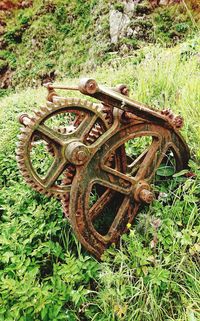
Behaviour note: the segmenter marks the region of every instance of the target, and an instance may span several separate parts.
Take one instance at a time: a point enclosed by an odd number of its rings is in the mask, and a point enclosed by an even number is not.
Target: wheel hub
[[[86,163],[90,155],[90,153],[87,146],[82,143],[78,141],[72,141],[74,142],[70,142],[66,147],[65,152],[65,156],[67,160],[71,163],[75,165],[82,165]]]

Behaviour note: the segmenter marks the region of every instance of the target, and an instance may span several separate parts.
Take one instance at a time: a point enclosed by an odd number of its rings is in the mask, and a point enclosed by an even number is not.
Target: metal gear
[[[120,85],[114,88],[99,86],[94,79],[82,79],[78,87],[46,85],[49,92],[47,97],[48,103],[31,117],[25,114],[20,116],[20,122],[24,125],[19,136],[17,155],[18,164],[26,181],[38,191],[61,198],[64,214],[68,217],[79,240],[89,251],[99,259],[106,248],[112,243],[118,241],[120,236],[127,230],[127,225],[132,222],[141,204],[149,204],[154,200],[154,195],[151,189],[151,183],[156,183],[155,178],[159,169],[170,161],[177,171],[187,167],[189,156],[189,150],[179,131],[183,124],[183,117],[174,115],[171,110],[157,111],[133,100],[128,97],[129,89],[124,85]],[[53,159],[51,166],[39,165],[39,170],[35,167],[32,157],[35,148],[39,145],[41,139]],[[102,102],[95,104],[81,99],[65,98],[59,97],[54,88],[77,90]],[[62,120],[65,113],[70,118],[66,121]],[[56,116],[61,123],[56,128],[57,120],[53,122]],[[145,140],[138,145],[137,139]],[[133,146],[128,150],[133,139]]]
[[[69,192],[72,180],[75,172],[70,163],[63,154],[62,143],[68,140],[79,140],[80,142],[92,144],[99,136],[104,131],[110,126],[109,122],[106,119],[106,114],[101,110],[103,109],[101,104],[96,104],[82,99],[54,97],[53,103],[49,102],[48,101],[47,106],[41,108],[40,110],[34,111],[34,115],[31,117],[25,114],[20,116],[20,121],[26,126],[21,128],[21,134],[18,136],[19,140],[16,151],[18,164],[21,172],[27,183],[33,187],[36,190],[49,196],[55,196],[63,199],[64,195]],[[54,156],[54,161],[45,178],[41,178],[34,168],[31,158],[31,150],[34,145],[40,138],[47,144],[47,149],[52,156]],[[65,113],[75,113],[77,117],[75,119],[73,124],[70,123],[70,131],[68,125],[57,130],[48,127],[46,123],[50,118]],[[56,181],[61,174],[64,176],[59,185]]]

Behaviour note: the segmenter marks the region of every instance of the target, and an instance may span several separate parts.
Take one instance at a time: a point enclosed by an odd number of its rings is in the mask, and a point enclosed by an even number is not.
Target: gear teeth
[[[43,106],[41,107],[42,111],[46,112],[50,109],[48,108],[51,108],[55,105],[51,102],[47,101],[46,104],[46,106]]]
[[[78,101],[76,98],[72,97],[73,98],[69,98],[67,99],[66,97],[66,105],[72,104],[76,104]]]
[[[23,157],[22,157],[18,155],[17,154],[16,158],[19,165],[20,166],[21,162],[23,165]]]
[[[113,122],[113,112],[111,107],[104,105],[102,105],[101,110],[101,111],[104,115],[104,117],[108,125],[111,125]]]
[[[53,98],[53,103],[58,102],[60,101],[60,97],[56,95],[54,95]]]
[[[25,127],[20,127],[20,132],[25,133],[27,133],[27,128]]]
[[[26,183],[32,187],[34,187],[34,186],[33,182],[30,178],[26,177],[25,178]],[[36,190],[37,190],[37,189],[36,188]]]
[[[28,124],[27,129],[29,126],[30,129],[34,129],[36,121],[36,118],[35,117],[31,117],[30,123]]]
[[[163,110],[162,109],[161,114],[167,117],[169,122],[177,129],[181,129],[181,128],[183,125],[183,119],[181,115],[174,115],[172,110],[169,108]]]
[[[61,107],[61,103],[59,99],[57,97],[53,97],[53,103],[55,108],[57,108]]]
[[[64,98],[60,98],[60,103],[62,107],[66,105],[66,99]]]
[[[18,162],[23,161],[23,159],[19,156],[17,154],[16,158]]]
[[[26,139],[26,135],[22,134],[18,135],[17,136],[19,140],[24,142]]]
[[[61,197],[61,202],[63,210],[63,212],[65,216],[65,217],[69,219],[69,208],[70,196],[68,192],[67,194]]]
[[[16,148],[15,152],[17,156],[22,157],[23,157],[22,154],[23,156],[23,152],[17,149]]]
[[[49,104],[51,105],[47,104],[45,105],[47,106],[44,106],[41,108],[43,113],[44,113],[44,115],[49,113],[53,110],[54,104],[52,103]]]
[[[26,173],[28,172],[22,169],[24,168],[20,168],[20,170],[22,174],[25,179],[25,180],[29,179],[29,173]]]
[[[88,107],[94,110],[96,109],[96,108],[93,102],[88,101]]]
[[[178,115],[179,116],[175,116],[173,122],[175,127],[178,129],[182,128],[183,126],[184,121],[182,116]]]
[[[93,129],[93,134],[97,139],[101,133],[102,135],[102,133],[101,129],[100,131],[97,127]]]
[[[61,197],[60,193],[58,192],[59,193],[54,193],[54,197],[60,199]]]
[[[29,173],[25,172],[27,173],[23,173],[23,177],[25,178],[26,181],[26,179],[29,180]]]
[[[33,110],[33,113],[37,116],[35,117],[39,117],[43,116],[43,113],[39,110]]]
[[[22,141],[20,141],[16,143],[17,148],[18,150],[22,150],[23,152],[23,148],[24,146]]]
[[[94,143],[95,139],[94,140],[91,136],[87,138],[86,141],[91,144]]]
[[[91,144],[93,143],[102,135],[103,131],[100,125],[98,124],[96,124],[91,130],[86,139],[87,142]]]
[[[64,177],[62,181],[63,186],[64,185],[68,185],[71,184],[76,171],[75,167],[71,165],[69,165],[65,171],[64,173]]]

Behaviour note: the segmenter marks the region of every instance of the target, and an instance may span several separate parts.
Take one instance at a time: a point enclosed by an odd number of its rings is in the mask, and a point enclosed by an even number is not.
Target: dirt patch
[[[0,77],[0,89],[6,89],[10,87],[11,87],[12,81],[12,74],[13,72],[8,68],[6,68],[1,72]]]
[[[10,0],[2,0],[0,3],[0,10],[6,10],[11,11],[11,10],[16,8],[17,6],[17,4]]]
[[[15,2],[17,1],[7,0],[1,0],[0,5],[0,10],[5,11],[12,11],[13,9],[22,8],[26,8],[32,5],[32,1],[19,1]]]

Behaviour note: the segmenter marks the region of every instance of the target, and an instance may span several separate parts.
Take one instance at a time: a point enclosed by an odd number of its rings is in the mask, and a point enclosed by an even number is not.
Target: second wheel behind
[[[25,114],[21,115],[20,119],[22,124],[25,125],[21,129],[17,151],[17,158],[19,167],[27,183],[38,191],[50,196],[50,195],[61,198],[66,217],[68,214],[69,195],[73,179],[76,173],[76,167],[86,162],[89,157],[87,147],[92,145],[110,126],[106,112],[101,104],[97,104],[81,99],[55,97],[55,100],[39,110],[34,112],[33,116],[29,116]]]

